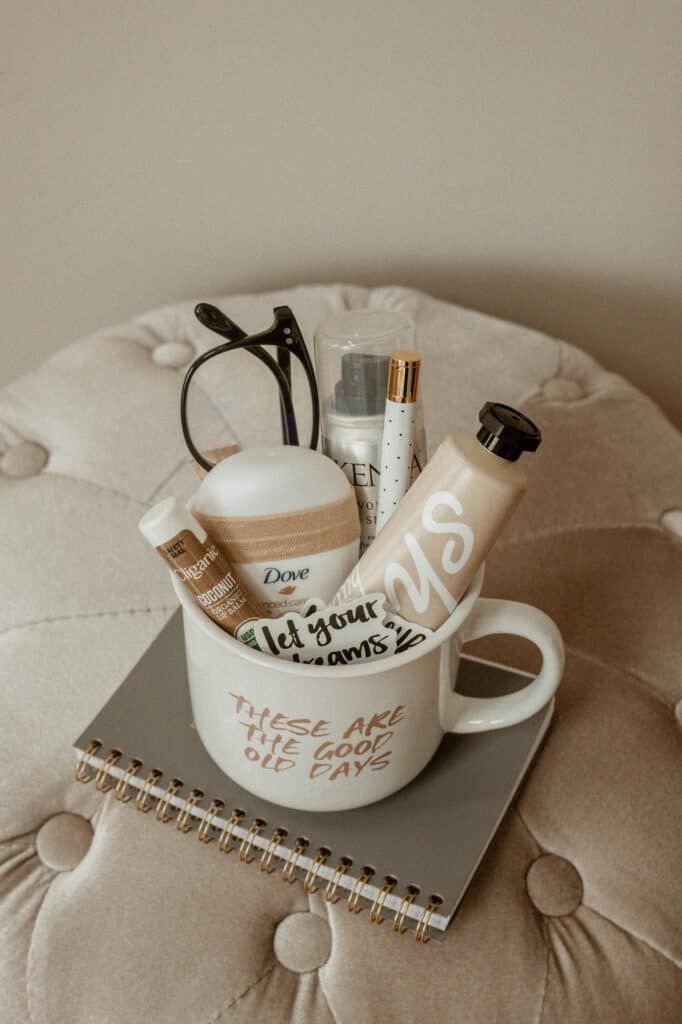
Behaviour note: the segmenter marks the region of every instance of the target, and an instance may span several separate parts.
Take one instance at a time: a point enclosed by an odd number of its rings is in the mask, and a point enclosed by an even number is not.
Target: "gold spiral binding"
[[[317,852],[316,857],[309,867],[303,882],[303,888],[306,893],[313,894],[319,890],[315,883],[320,867],[325,864],[332,852],[326,847],[320,847]]]
[[[392,893],[397,883],[397,879],[393,876],[386,875],[384,879],[384,883],[380,891],[377,895],[372,905],[370,912],[370,921],[375,924],[380,925],[383,921],[382,912],[387,896]]]
[[[176,778],[172,778],[162,797],[158,801],[155,814],[156,819],[162,823],[166,823],[170,821],[173,815],[166,813],[170,804],[171,798],[176,795],[183,786],[183,782]]]
[[[267,825],[265,819],[255,818],[241,844],[239,854],[239,860],[245,863],[250,863],[255,859],[250,853],[254,840]]]
[[[214,799],[209,806],[203,819],[197,831],[197,837],[199,841],[205,844],[210,844],[214,838],[210,832],[214,819],[224,807],[224,802],[218,799]]]
[[[340,882],[341,877],[347,873],[353,862],[351,858],[345,856],[340,858],[331,880],[328,883],[324,893],[324,897],[325,901],[334,904],[338,902],[340,898],[336,896],[336,891]]]
[[[95,777],[95,773],[88,773],[87,771],[90,760],[99,750],[102,746],[101,741],[95,739],[89,745],[87,749],[81,756],[76,766],[75,773],[75,779],[79,782],[86,784]]]
[[[233,829],[242,819],[245,815],[244,811],[240,809],[234,809],[231,814],[218,839],[218,848],[222,853],[229,854],[235,848],[229,845]]]
[[[115,788],[115,797],[122,803],[128,803],[132,798],[132,794],[127,793],[128,785],[131,779],[136,776],[143,762],[133,757],[130,761],[123,776],[119,779]]]
[[[184,834],[189,833],[192,829],[192,824],[188,823],[191,811],[204,797],[203,791],[199,789],[192,789],[189,795],[179,813],[176,820],[176,829]]]
[[[309,844],[308,838],[302,837],[298,837],[282,870],[281,876],[283,881],[289,884],[293,884],[297,881],[295,873],[300,855],[304,852]]]
[[[238,847],[230,845],[234,830],[246,815],[240,808],[233,809],[219,836],[215,836],[219,826],[213,824],[224,808],[224,801],[214,798],[205,812],[192,813],[204,797],[203,790],[193,788],[175,816],[169,812],[173,799],[184,786],[181,780],[173,777],[156,804],[155,816],[162,824],[175,818],[177,830],[185,834],[193,830],[192,817],[201,817],[197,832],[198,841],[208,845],[217,838],[218,849],[225,854]],[[85,784],[95,779],[96,788],[104,794],[113,788],[116,799],[122,803],[131,802],[138,784],[138,774],[144,763],[138,758],[131,758],[124,772],[115,782],[111,770],[123,756],[119,749],[113,747],[97,769],[91,769],[91,762],[101,749],[103,743],[95,738],[79,757],[74,774],[76,780]],[[438,894],[432,894],[417,921],[414,939],[421,944],[429,943],[434,926],[430,920],[444,901]],[[255,840],[267,826],[265,819],[255,818],[238,846],[240,861],[248,864],[255,860]],[[154,808],[152,792],[164,773],[157,769],[152,769],[138,790],[135,801],[136,809],[145,814]],[[364,866],[347,898],[347,910],[355,915],[361,912],[364,890],[375,874],[373,867]],[[418,886],[408,885],[393,918],[393,931],[402,935],[408,930],[405,921],[420,891]],[[383,913],[387,898],[394,892],[397,882],[395,876],[387,875],[370,908],[370,922],[379,925],[385,920]],[[260,871],[272,875],[276,869],[273,863],[275,852],[288,835],[287,828],[276,827],[260,857]],[[342,879],[353,865],[352,857],[342,856],[324,890],[325,902],[336,904],[342,898],[337,893]],[[281,872],[282,879],[289,884],[295,884],[299,860],[309,845],[308,838],[298,837],[285,862]],[[320,890],[316,884],[319,872],[331,855],[331,849],[321,846],[304,875],[303,888],[306,893],[313,894]]]
[[[276,847],[287,837],[288,833],[286,829],[282,828],[276,828],[269,842],[260,859],[260,870],[268,874],[272,873],[277,869],[271,866],[272,860]]]
[[[116,764],[121,756],[121,751],[116,748],[112,748],[109,752],[105,760],[95,775],[95,783],[96,787],[100,792],[105,793],[109,791],[112,787],[108,781],[110,768]]]
[[[408,911],[409,907],[414,901],[419,893],[418,887],[409,884],[406,889],[401,904],[394,917],[393,926],[393,930],[399,934],[403,934],[408,930],[404,925],[404,921]]]
[[[136,810],[146,813],[152,809],[152,805],[149,801],[149,797],[153,786],[159,781],[163,773],[157,769],[152,769],[139,792],[136,801]]]
[[[347,905],[348,911],[354,914],[359,913],[363,908],[359,903],[365,885],[370,881],[374,874],[374,869],[368,867],[364,867],[361,875],[357,880],[353,889],[348,898]]]
[[[432,895],[428,904],[424,909],[416,928],[415,933],[415,940],[426,945],[430,940],[429,933],[429,923],[432,915],[439,906],[441,906],[443,901],[441,897],[437,895]]]

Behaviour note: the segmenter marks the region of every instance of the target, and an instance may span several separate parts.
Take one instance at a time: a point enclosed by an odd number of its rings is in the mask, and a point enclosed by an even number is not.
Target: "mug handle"
[[[564,646],[560,632],[551,618],[539,609],[523,603],[501,599],[479,598],[458,634],[459,641],[463,643],[495,633],[512,634],[527,638],[539,648],[543,658],[540,673],[521,690],[514,693],[492,698],[474,698],[453,691],[450,676],[450,645],[446,643],[441,661],[440,696],[440,717],[443,730],[456,733],[472,733],[507,727],[527,719],[537,712],[551,699],[561,680],[564,662]]]

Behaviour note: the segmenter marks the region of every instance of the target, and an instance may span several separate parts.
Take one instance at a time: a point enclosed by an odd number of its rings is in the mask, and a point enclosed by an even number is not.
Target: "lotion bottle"
[[[504,404],[486,402],[479,414],[481,427],[477,435],[459,434],[446,437],[385,526],[333,599],[333,604],[374,592],[385,593],[390,607],[408,621],[436,630],[451,614],[522,497],[528,483],[525,468],[518,461],[522,453],[535,451],[542,440],[539,428],[523,414]]]

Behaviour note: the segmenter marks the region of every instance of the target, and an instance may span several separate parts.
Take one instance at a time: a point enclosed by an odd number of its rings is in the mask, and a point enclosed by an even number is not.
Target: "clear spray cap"
[[[358,309],[338,312],[315,331],[315,353],[317,374],[323,413],[357,417],[383,416],[386,398],[390,354],[396,350],[416,348],[414,322],[406,315],[397,311]]]

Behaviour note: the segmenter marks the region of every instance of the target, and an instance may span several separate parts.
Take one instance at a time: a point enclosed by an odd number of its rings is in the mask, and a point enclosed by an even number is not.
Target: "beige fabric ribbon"
[[[303,509],[295,512],[251,517],[227,517],[205,514],[195,506],[191,511],[230,563],[245,563],[297,557],[325,552],[346,546],[360,537],[360,527],[355,494],[351,489],[346,497],[330,504]]]
[[[202,454],[207,461],[215,465],[241,450],[239,444],[235,443],[227,446],[204,450]],[[207,475],[207,471],[194,460],[192,460],[192,467],[201,481]]]

